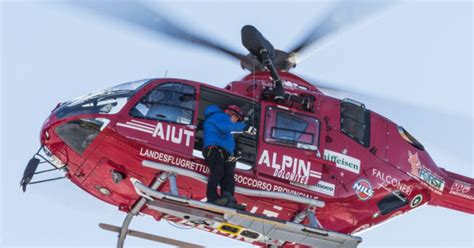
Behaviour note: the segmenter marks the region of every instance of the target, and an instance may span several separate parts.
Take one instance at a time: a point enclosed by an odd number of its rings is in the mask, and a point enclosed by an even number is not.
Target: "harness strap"
[[[216,149],[218,150],[220,154],[222,159],[225,160],[226,160],[226,157],[228,157],[228,152],[223,149],[223,148],[219,146],[214,146],[214,145],[206,147],[208,150],[206,158],[207,157],[209,156],[212,149]]]

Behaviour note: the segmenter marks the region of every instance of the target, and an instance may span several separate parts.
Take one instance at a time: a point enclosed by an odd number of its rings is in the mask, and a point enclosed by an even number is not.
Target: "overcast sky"
[[[125,215],[114,207],[99,201],[66,180],[30,187],[27,193],[20,192],[19,184],[23,170],[31,156],[39,147],[39,128],[56,104],[96,90],[137,79],[168,76],[193,80],[218,86],[222,86],[245,75],[237,62],[216,53],[138,31],[132,27],[121,25],[65,6],[59,2],[37,1],[1,1],[1,122],[0,176],[1,198],[1,230],[0,243],[2,247],[48,247],[55,246],[112,247],[116,241],[116,235],[99,229],[96,224],[102,222],[120,225]],[[473,3],[469,1],[405,1],[394,5],[374,18],[340,33],[328,40],[295,69],[294,73],[308,79],[321,79],[343,88],[365,93],[351,96],[365,103],[369,109],[379,112],[402,125],[423,143],[438,165],[454,172],[473,177],[472,85],[473,51]],[[166,10],[167,14],[194,30],[216,38],[243,52],[240,42],[240,28],[246,24],[254,24],[278,49],[288,49],[333,2],[254,1],[232,2],[180,2],[175,3],[167,2],[153,5]],[[472,215],[426,206],[362,234],[363,247],[473,247],[474,219]],[[195,230],[181,230],[148,217],[138,217],[133,220],[131,228],[212,247],[241,246],[245,244]],[[129,237],[126,241],[127,247],[152,247],[158,244]]]

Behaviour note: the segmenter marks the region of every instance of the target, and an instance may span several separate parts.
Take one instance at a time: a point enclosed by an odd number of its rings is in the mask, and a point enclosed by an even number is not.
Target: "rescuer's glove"
[[[257,131],[257,129],[255,127],[251,126],[246,126],[243,131],[244,133],[252,135],[256,135]]]

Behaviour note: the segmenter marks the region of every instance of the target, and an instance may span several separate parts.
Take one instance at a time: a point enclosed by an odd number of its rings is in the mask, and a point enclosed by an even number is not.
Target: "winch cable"
[[[252,97],[255,98],[256,92],[256,80],[255,73],[256,75],[255,69],[256,65],[256,61],[254,58],[252,61]],[[255,126],[255,119],[256,115],[255,106],[255,101],[252,101],[253,116],[252,121],[252,126],[256,127]],[[266,243],[267,238],[265,234],[264,225],[263,219],[259,220],[261,221],[262,228],[264,239],[264,243]],[[258,152],[256,139],[253,139],[253,140],[255,147],[255,152],[257,156],[257,152]],[[259,118],[261,116],[260,114]]]

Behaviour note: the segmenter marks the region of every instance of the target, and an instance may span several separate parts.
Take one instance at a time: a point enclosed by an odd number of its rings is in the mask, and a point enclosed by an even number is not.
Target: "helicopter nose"
[[[53,123],[54,115],[52,114],[46,118],[42,125],[40,133],[40,141],[42,145],[43,145],[51,139],[52,135],[51,131],[51,127]]]

